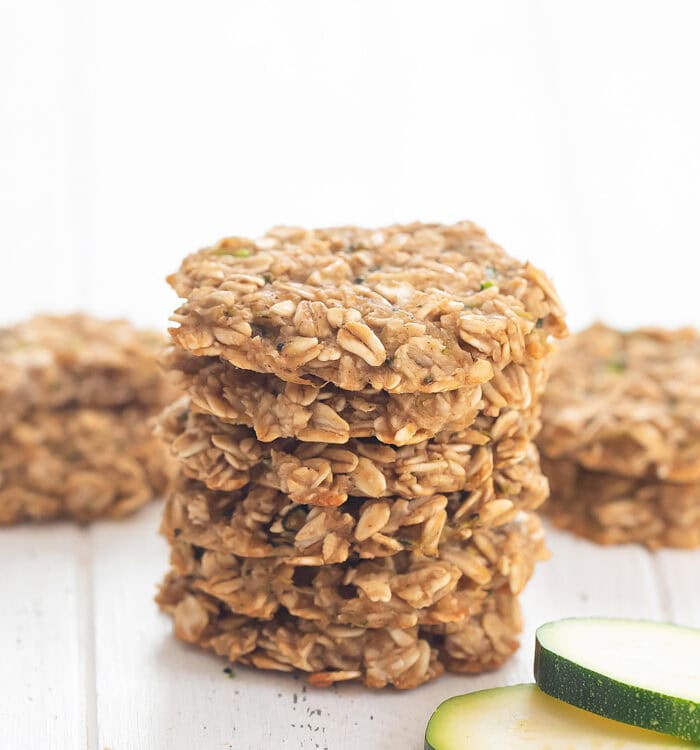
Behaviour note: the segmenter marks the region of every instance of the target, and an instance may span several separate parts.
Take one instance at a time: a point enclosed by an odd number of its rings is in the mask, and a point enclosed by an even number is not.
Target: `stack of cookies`
[[[538,269],[511,259],[472,223],[449,226],[414,224],[369,231],[352,227],[312,231],[279,227],[256,241],[232,237],[188,257],[169,281],[184,302],[174,315],[173,346],[164,363],[185,396],[163,415],[160,428],[181,468],[167,500],[162,529],[172,545],[171,568],[157,598],[162,608],[173,615],[176,635],[237,662],[283,671],[304,670],[316,686],[357,678],[369,686],[414,687],[448,670],[473,673],[499,666],[516,648],[520,622],[517,596],[546,552],[534,509],[546,498],[547,487],[532,440],[539,428],[539,398],[546,380],[550,337],[566,334],[561,305],[549,281]]]
[[[164,344],[162,335],[138,331],[124,321],[98,321],[83,315],[42,316],[0,331],[0,524],[65,517],[84,522],[100,517],[122,517],[164,491],[171,461],[158,439],[153,436],[151,418],[173,399],[173,391],[160,372],[157,361]]]
[[[700,547],[700,333],[691,329],[675,330],[643,329],[624,333],[596,324],[563,344],[554,361],[551,380],[544,403],[543,428],[539,442],[553,494],[547,508],[556,524],[604,544],[636,542],[655,548],[663,546]]]

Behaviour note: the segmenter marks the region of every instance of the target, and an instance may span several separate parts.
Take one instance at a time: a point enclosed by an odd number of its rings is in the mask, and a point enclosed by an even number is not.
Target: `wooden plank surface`
[[[666,607],[667,619],[700,628],[700,550],[687,551],[679,550],[661,550],[654,559]]]
[[[700,553],[673,551],[652,555],[637,546],[602,548],[549,528],[547,536],[553,559],[540,565],[522,599],[525,621],[522,649],[497,673],[473,677],[451,675],[411,692],[368,691],[351,684],[328,690],[306,688],[303,679],[239,668],[232,680],[224,673],[222,660],[180,643],[171,636],[169,619],[158,612],[153,600],[156,583],[167,567],[167,546],[156,533],[160,509],[156,503],[132,519],[117,523],[98,523],[85,532],[65,524],[7,529],[0,533],[3,656],[0,689],[0,746],[16,749],[44,747],[122,750],[244,750],[263,747],[280,748],[393,750],[396,746],[419,749],[428,715],[443,698],[465,691],[532,680],[533,632],[541,622],[572,615],[622,615],[700,624],[700,601],[697,575]]]
[[[94,683],[90,578],[91,572],[89,534],[69,524],[61,523],[47,526],[0,529],[0,746],[9,750],[43,748],[50,750],[94,747]]]

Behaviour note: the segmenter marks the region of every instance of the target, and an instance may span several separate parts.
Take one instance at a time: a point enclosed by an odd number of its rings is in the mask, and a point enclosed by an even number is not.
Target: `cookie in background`
[[[0,331],[0,524],[65,517],[85,522],[102,517],[115,518],[127,515],[162,493],[171,473],[171,461],[158,439],[153,434],[152,419],[177,393],[165,380],[157,363],[165,339],[157,333],[137,330],[126,321],[100,321],[83,314],[61,316],[42,315]]]
[[[551,376],[543,401],[543,427],[538,439],[544,470],[551,484],[551,497],[545,508],[556,525],[604,544],[636,542],[653,549],[665,546],[685,548],[700,547],[700,334],[694,329],[667,330],[644,328],[629,332],[617,331],[598,323],[562,343],[553,360]]]

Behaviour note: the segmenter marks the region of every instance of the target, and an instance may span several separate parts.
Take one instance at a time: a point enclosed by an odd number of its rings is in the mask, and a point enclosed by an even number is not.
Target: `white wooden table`
[[[423,729],[432,710],[444,698],[470,690],[531,680],[534,628],[545,620],[574,615],[619,615],[669,620],[700,626],[700,552],[664,551],[652,556],[639,547],[602,548],[551,529],[548,536],[553,560],[540,565],[523,598],[525,621],[522,649],[500,672],[477,677],[449,676],[411,692],[365,690],[352,684],[326,690],[307,688],[302,678],[237,668],[233,680],[223,672],[225,661],[180,643],[172,637],[169,618],[159,613],[152,600],[157,582],[167,567],[167,544],[156,534],[160,508],[155,504],[126,522],[98,523],[84,530],[65,523],[0,530],[0,747],[4,750],[105,750],[234,750],[292,748],[315,750],[368,750],[421,749]]]

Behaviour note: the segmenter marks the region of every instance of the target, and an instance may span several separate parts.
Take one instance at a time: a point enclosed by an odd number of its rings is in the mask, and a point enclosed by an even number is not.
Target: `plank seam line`
[[[92,538],[92,532],[90,528],[81,530],[82,541],[81,548],[81,590],[80,594],[81,612],[80,636],[82,643],[83,652],[86,725],[85,741],[87,750],[97,750],[98,727],[96,653],[94,577],[93,572],[94,560]]]
[[[652,568],[660,601],[663,618],[669,622],[674,620],[674,611],[667,579],[661,567],[658,553],[649,553],[650,555]]]

